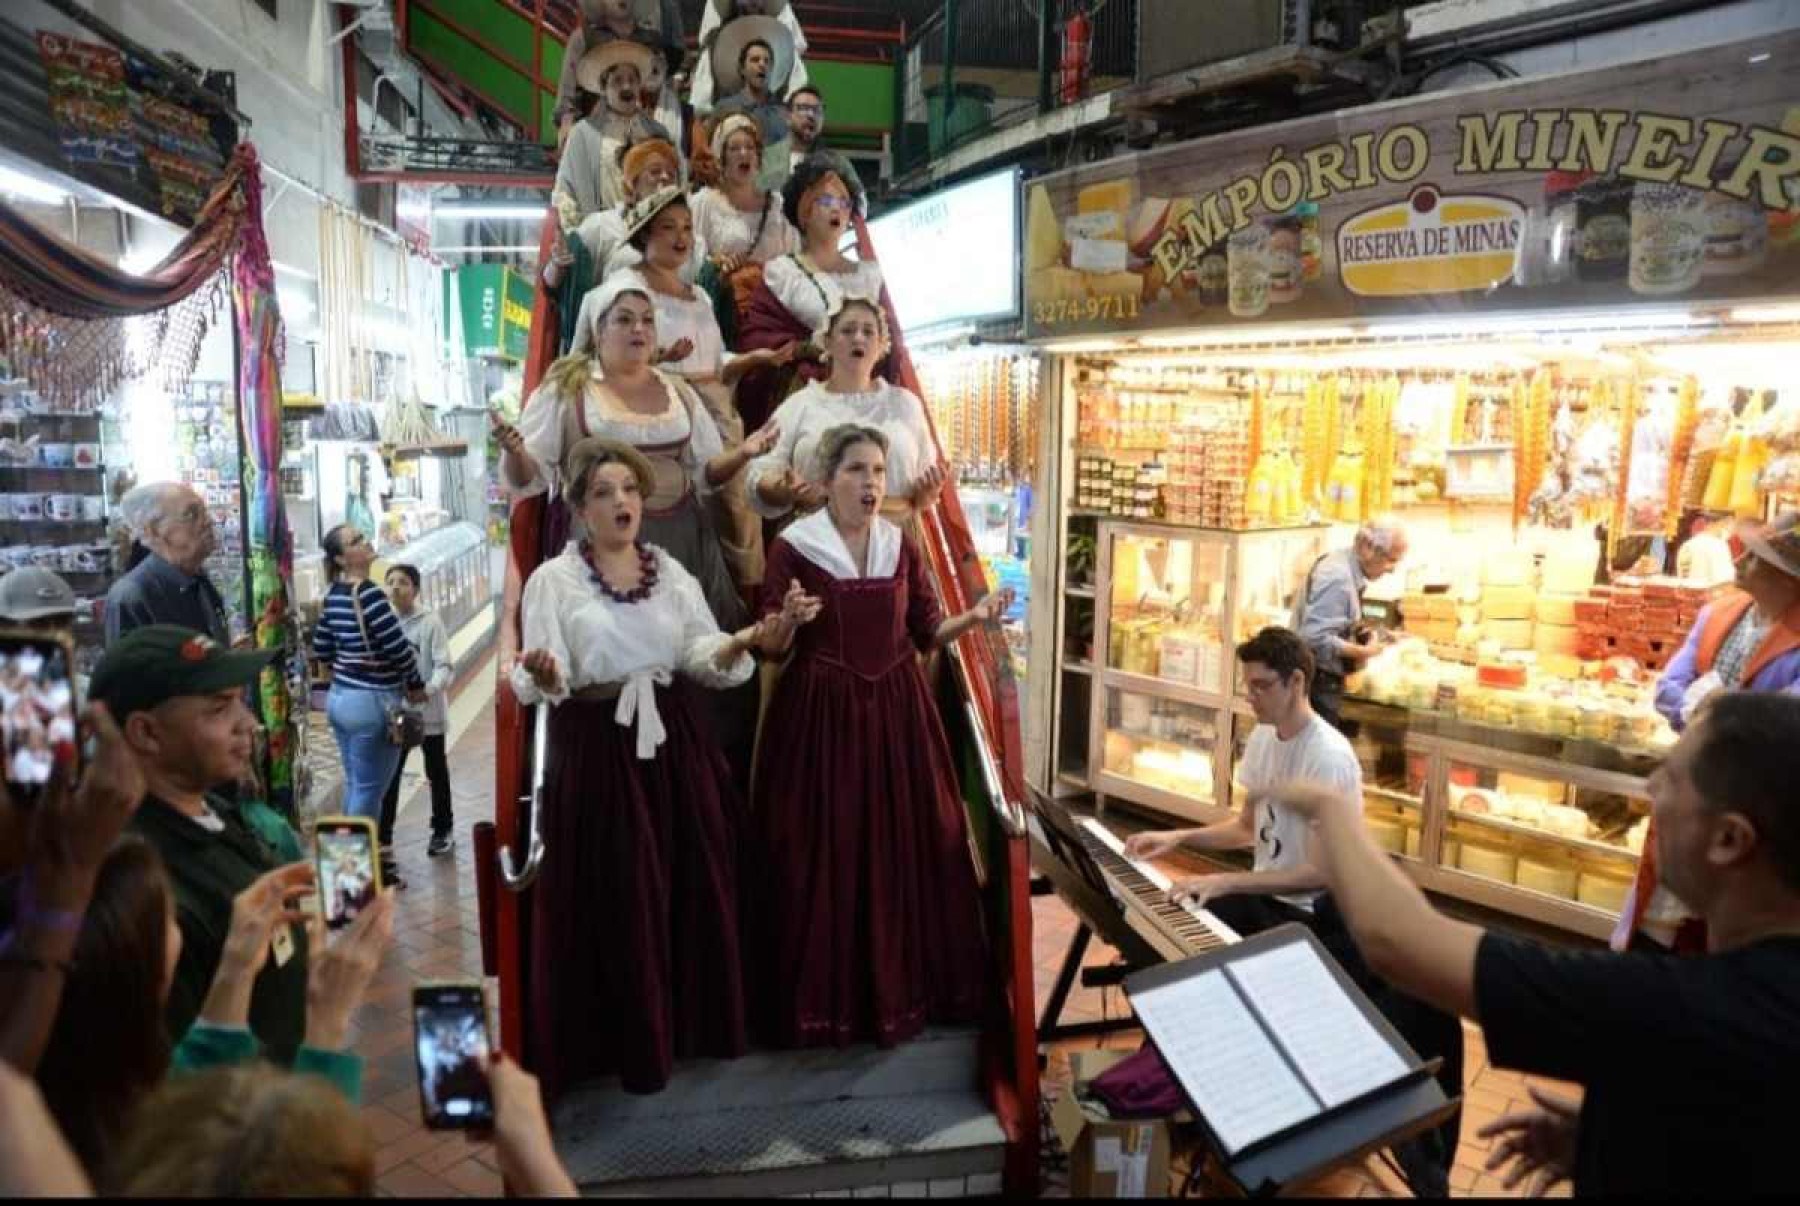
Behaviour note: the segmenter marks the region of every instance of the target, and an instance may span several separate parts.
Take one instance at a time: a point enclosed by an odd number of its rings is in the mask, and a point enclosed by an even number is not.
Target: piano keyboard
[[[1081,818],[1078,831],[1081,842],[1106,877],[1129,920],[1169,959],[1183,958],[1238,942],[1240,937],[1228,925],[1202,907],[1174,903],[1167,896],[1172,882],[1153,865],[1126,857],[1122,841],[1095,818]]]

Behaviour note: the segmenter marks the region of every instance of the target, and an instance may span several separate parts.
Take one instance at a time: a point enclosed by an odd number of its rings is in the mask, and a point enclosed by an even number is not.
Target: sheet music
[[[1223,972],[1212,970],[1132,995],[1132,1005],[1168,1065],[1229,1154],[1235,1154],[1251,1144],[1317,1114],[1321,1108],[1284,1059]]]
[[[1254,1010],[1261,1014],[1318,1098],[1330,1109],[1402,1078],[1409,1070],[1401,1056],[1355,1004],[1308,942],[1291,942],[1231,963],[1229,972]]]

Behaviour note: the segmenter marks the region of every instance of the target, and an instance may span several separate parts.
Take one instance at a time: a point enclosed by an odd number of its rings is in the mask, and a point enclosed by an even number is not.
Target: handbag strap
[[[350,594],[359,630],[365,645],[365,653],[371,657],[375,657],[375,650],[367,628],[357,586],[359,584],[348,584],[347,588]]]

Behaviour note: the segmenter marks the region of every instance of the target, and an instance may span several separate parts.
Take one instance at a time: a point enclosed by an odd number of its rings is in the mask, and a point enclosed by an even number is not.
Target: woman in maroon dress
[[[741,1055],[746,1037],[737,910],[743,810],[698,687],[722,689],[750,678],[753,648],[783,649],[818,605],[794,590],[758,624],[730,635],[719,631],[697,579],[663,549],[639,540],[644,501],[656,484],[651,464],[630,445],[590,437],[573,444],[562,467],[566,501],[583,537],[534,571],[523,593],[522,654],[510,677],[522,703],[551,707],[542,825],[547,853],[535,896],[527,1053],[549,1099],[582,1079],[617,1074],[628,1092],[655,1092],[666,1083],[676,1057]]]
[[[790,526],[770,549],[763,596],[772,615],[795,584],[821,604],[816,620],[798,631],[795,648],[767,708],[755,795],[761,889],[754,907],[762,957],[756,964],[770,1042],[782,1046],[842,1045],[871,1040],[887,1047],[917,1034],[928,1023],[974,1022],[982,1012],[987,978],[980,907],[964,815],[947,741],[918,657],[1001,613],[1008,600],[1002,591],[951,620],[942,619],[919,551],[877,512],[886,491],[886,436],[872,428],[843,424],[820,438],[817,468],[827,490],[827,506]]]

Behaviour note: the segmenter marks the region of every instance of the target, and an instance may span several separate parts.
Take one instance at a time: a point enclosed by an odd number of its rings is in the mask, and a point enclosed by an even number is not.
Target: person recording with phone
[[[245,692],[278,650],[232,651],[206,635],[176,626],[154,625],[129,631],[108,649],[94,670],[91,693],[112,712],[148,788],[131,827],[157,849],[172,880],[183,944],[167,996],[165,1021],[171,1037],[184,1034],[197,1016],[224,952],[234,897],[280,863],[274,852],[249,825],[238,807],[210,793],[212,784],[237,781],[249,768],[254,720],[245,703]],[[256,977],[249,1013],[249,1026],[276,1062],[291,1064],[304,1035],[308,949],[305,933],[286,926],[275,933],[271,960]]]
[[[84,1166],[102,1185],[112,1154],[127,1130],[132,1109],[167,1076],[256,1059],[260,1050],[246,1023],[255,980],[269,958],[276,929],[310,924],[297,901],[314,887],[309,864],[289,864],[262,875],[234,899],[222,956],[197,1020],[173,1046],[162,1021],[163,1008],[184,944],[170,881],[154,848],[137,837],[126,837],[102,865],[76,947],[72,970],[38,1076],[51,1111]],[[349,1018],[362,999],[391,931],[391,899],[367,910],[359,924],[311,962],[305,1036],[294,1063],[295,1070],[325,1077],[353,1103],[360,1097],[362,1060],[346,1049]]]

